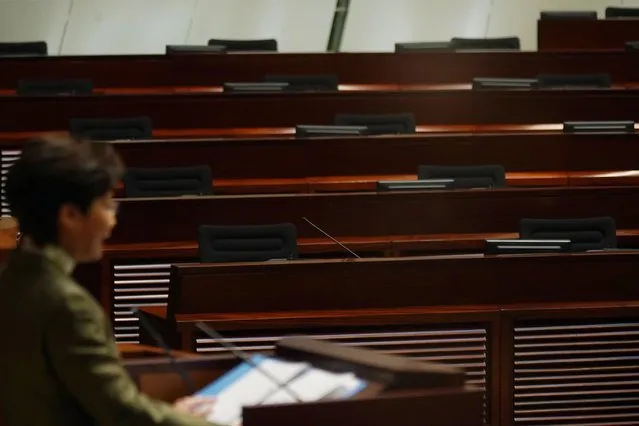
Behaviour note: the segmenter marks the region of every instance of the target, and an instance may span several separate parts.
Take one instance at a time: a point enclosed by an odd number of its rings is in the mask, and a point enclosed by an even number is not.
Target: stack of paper
[[[366,382],[349,373],[337,374],[311,367],[308,363],[288,362],[259,355],[252,357],[252,363],[243,363],[209,385],[199,391],[196,395],[214,396],[216,400],[213,411],[207,420],[220,425],[234,426],[241,423],[242,407],[255,405],[282,404],[317,401],[323,399],[332,399],[347,398],[359,392],[366,386]],[[260,368],[255,368],[252,364],[256,365]]]

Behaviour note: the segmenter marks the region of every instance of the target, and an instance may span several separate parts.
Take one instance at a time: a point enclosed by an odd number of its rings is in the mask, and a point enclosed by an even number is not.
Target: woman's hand
[[[215,398],[211,397],[195,396],[189,396],[178,399],[174,402],[173,407],[178,411],[206,419],[213,411],[215,402]]]

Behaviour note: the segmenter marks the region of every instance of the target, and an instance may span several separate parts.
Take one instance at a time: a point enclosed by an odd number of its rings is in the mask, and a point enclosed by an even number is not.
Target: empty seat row
[[[276,39],[262,39],[244,40],[222,39],[210,39],[208,42],[209,49],[201,49],[201,51],[234,52],[232,51],[265,51],[278,52],[278,44]],[[46,56],[48,53],[48,44],[44,41],[28,41],[26,42],[0,42],[0,56]],[[197,51],[198,46],[182,46],[182,50],[179,46],[167,46],[167,53],[178,53],[181,51]]]
[[[296,74],[288,75],[266,75],[262,81],[252,82],[228,82],[223,84],[224,93],[266,93],[289,92],[326,92],[339,90],[339,77],[334,74]],[[559,88],[563,87],[586,88],[610,88],[613,80],[609,74],[540,74],[533,78],[519,78],[477,77],[472,80],[472,89],[510,89]],[[94,93],[93,81],[89,79],[20,79],[17,85],[16,91],[18,95],[43,96],[66,95],[88,95]]]
[[[242,226],[225,226],[203,225],[198,228],[198,238],[199,256],[201,262],[238,262],[280,260],[289,260],[298,258],[296,228],[292,223]],[[617,247],[615,220],[610,217],[598,217],[594,218],[562,219],[543,219],[523,218],[519,224],[519,237],[526,245],[533,241],[559,241],[566,240],[568,249],[573,252],[583,252],[593,250],[613,249]],[[511,244],[503,253],[525,252],[527,248]],[[550,251],[541,244],[535,247],[529,246],[530,251]]]
[[[203,165],[186,167],[146,168],[129,168],[124,178],[124,184],[125,196],[137,198],[146,197],[159,197],[193,195],[209,195],[213,193],[211,167]],[[452,189],[481,187],[488,188],[498,188],[505,187],[505,168],[499,165],[456,166],[421,165],[418,168],[418,181],[413,182],[440,180],[448,179],[453,181],[443,187]],[[407,186],[404,181],[389,181],[387,187],[377,186],[382,190],[395,190],[398,186],[403,184],[405,189],[424,189],[424,185]]]

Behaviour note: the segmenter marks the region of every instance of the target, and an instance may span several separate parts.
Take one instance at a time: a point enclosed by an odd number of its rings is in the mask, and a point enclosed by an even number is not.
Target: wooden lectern
[[[346,400],[325,400],[317,402],[244,407],[243,426],[371,426],[479,426],[483,424],[483,399],[481,391],[465,385],[463,370],[454,367],[420,362],[407,358],[381,354],[373,351],[348,347],[302,337],[282,338],[276,345],[275,356],[282,359],[307,362],[315,367],[335,372],[352,372],[370,383],[368,387],[354,398]],[[156,359],[151,361],[129,361],[125,364],[142,391],[154,397],[169,401],[189,393],[178,375],[166,360],[162,361]],[[175,360],[183,366],[196,386],[204,386],[238,363],[229,357],[203,357]]]

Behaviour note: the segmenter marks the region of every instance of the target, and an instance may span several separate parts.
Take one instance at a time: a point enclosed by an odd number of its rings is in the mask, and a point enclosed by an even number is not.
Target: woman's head
[[[113,198],[113,190],[123,174],[124,168],[121,160],[110,144],[77,140],[67,137],[41,137],[26,142],[23,147],[21,157],[9,170],[6,186],[6,196],[13,216],[17,219],[21,232],[29,237],[36,245],[58,244],[68,251],[78,262],[97,261],[101,256],[104,239],[108,238],[116,221],[116,204]]]

